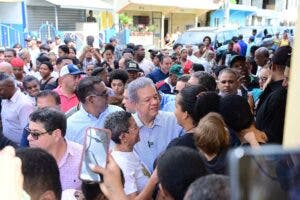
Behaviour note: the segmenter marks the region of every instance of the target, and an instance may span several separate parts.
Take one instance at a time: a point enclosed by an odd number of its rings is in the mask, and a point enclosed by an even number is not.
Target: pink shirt
[[[81,156],[83,148],[83,146],[77,143],[76,143],[66,140],[67,144],[67,149],[64,155],[58,164],[60,174],[60,178],[62,186],[62,190],[71,189],[80,189],[81,187],[81,181],[79,178],[79,172],[80,168]]]
[[[240,45],[237,43],[235,43],[233,47],[233,51],[234,51],[240,55],[241,49]]]
[[[76,95],[75,96],[75,92],[72,96],[68,97],[63,94],[61,88],[61,86],[58,86],[57,88],[52,91],[55,91],[60,96],[61,104],[61,111],[66,112],[70,109],[79,104],[79,101]]]

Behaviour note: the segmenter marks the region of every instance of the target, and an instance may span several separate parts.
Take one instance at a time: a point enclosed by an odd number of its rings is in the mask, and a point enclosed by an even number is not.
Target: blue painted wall
[[[230,11],[230,23],[237,24],[238,24],[241,26],[245,26],[246,24],[246,20],[248,16],[252,14],[253,13],[249,11],[231,10]],[[219,26],[223,26],[224,22],[224,10],[220,9],[221,10],[217,10],[211,13],[210,18],[210,26],[214,26],[213,27],[217,26],[215,23],[215,19],[218,18],[219,20]]]

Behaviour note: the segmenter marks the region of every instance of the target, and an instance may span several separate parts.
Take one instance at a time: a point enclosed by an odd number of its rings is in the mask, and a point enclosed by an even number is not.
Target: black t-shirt
[[[182,146],[189,147],[193,149],[197,150],[193,136],[193,133],[188,133],[184,134],[184,135],[174,139],[168,144],[167,149],[175,146]]]
[[[268,84],[268,85],[262,93],[259,98],[259,102],[257,106],[257,110],[259,110],[261,106],[267,98],[268,98],[270,94],[278,89],[282,88],[282,84],[283,80],[278,80],[280,81],[274,81]]]
[[[203,159],[205,163],[207,171],[211,174],[227,174],[227,155],[228,150],[227,149],[223,149],[219,154],[210,161],[208,161],[205,159]]]
[[[268,143],[271,143],[282,144],[285,114],[286,104],[287,95],[287,91],[285,88],[281,87],[270,94],[261,105],[258,111],[257,110],[256,121],[256,126],[259,130],[264,131],[267,135],[268,139]]]

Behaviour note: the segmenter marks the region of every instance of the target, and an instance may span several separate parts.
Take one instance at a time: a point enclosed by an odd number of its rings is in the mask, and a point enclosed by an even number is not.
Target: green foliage
[[[153,34],[156,30],[156,26],[154,25],[150,25],[148,30],[150,31],[148,32],[153,32]]]
[[[119,19],[121,24],[124,25],[129,25],[133,23],[133,21],[132,17],[127,16],[127,15],[122,13],[122,14],[119,15]]]

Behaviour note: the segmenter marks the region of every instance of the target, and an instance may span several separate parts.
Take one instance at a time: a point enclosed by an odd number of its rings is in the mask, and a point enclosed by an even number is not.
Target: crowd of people
[[[242,36],[232,38],[227,50],[220,55],[211,45],[211,38],[207,36],[197,48],[177,44],[173,46],[173,51],[150,49],[148,60],[144,46],[130,43],[122,50],[117,48],[117,42],[114,37],[101,49],[93,47],[93,36],[86,39],[88,44],[79,56],[73,42],[68,40],[63,44],[60,37],[55,37],[55,42],[43,44],[33,37],[26,39],[26,49],[19,45],[0,50],[0,87],[2,132],[0,140],[1,149],[9,145],[16,148],[16,155],[22,162],[21,170],[24,177],[23,190],[33,199],[84,199],[88,200],[105,199],[113,200],[138,199],[172,199],[176,200],[215,199],[230,199],[230,191],[227,155],[229,150],[241,146],[249,146],[254,149],[267,144],[282,144],[283,130],[291,55],[293,50],[288,44],[279,46],[272,53],[265,47],[256,46],[254,36],[249,37],[249,42],[244,42]],[[89,183],[79,178],[80,168],[86,131],[90,127],[110,130],[111,135],[110,150],[106,167],[91,165],[91,169],[96,173],[101,174],[102,183]],[[9,152],[7,157],[16,159],[12,150],[6,148],[2,154]],[[19,160],[15,164],[19,167]]]

